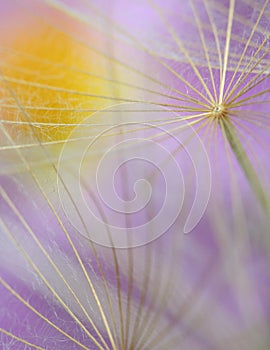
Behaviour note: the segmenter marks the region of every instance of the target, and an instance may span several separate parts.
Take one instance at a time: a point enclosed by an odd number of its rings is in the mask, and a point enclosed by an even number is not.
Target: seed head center
[[[222,118],[226,117],[227,113],[227,111],[226,106],[225,106],[221,104],[218,104],[214,105],[212,109],[211,114],[214,118]]]

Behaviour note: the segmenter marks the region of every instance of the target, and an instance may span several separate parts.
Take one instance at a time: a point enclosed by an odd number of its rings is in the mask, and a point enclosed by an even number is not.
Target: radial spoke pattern
[[[171,349],[266,349],[270,342],[267,330],[270,308],[264,311],[263,297],[257,295],[254,274],[269,263],[269,243],[270,188],[268,152],[269,148],[270,77],[270,4],[268,0],[194,0],[180,1],[142,0],[131,2],[123,0],[108,1],[80,0],[75,2],[63,0],[11,1],[9,5],[0,0],[5,12],[14,11],[14,29],[4,21],[0,26],[7,26],[12,33],[6,38],[0,33],[0,152],[1,158],[0,191],[0,293],[4,295],[0,305],[0,342],[6,349],[98,349],[102,350]],[[100,202],[100,194],[87,179],[89,167],[80,173],[80,187],[85,200],[102,222],[110,247],[99,245],[91,238],[99,235],[74,196],[72,177],[77,177],[77,167],[80,147],[87,143],[94,144],[98,138],[100,148],[87,155],[88,147],[84,154],[93,163],[104,156],[106,147],[114,147],[114,141],[123,145],[126,137],[141,138],[170,150],[172,157],[186,164],[185,148],[198,136],[208,155],[212,174],[212,193],[204,216],[190,236],[182,235],[183,219],[177,218],[165,234],[149,244],[127,249],[118,249],[113,233],[118,220],[127,231],[151,221],[149,236],[157,230],[153,218],[159,212],[162,195],[159,171],[168,168],[171,161],[170,155],[145,172],[147,181],[158,186],[158,193],[135,219],[129,213],[121,219],[118,212],[109,210],[110,204]],[[108,174],[107,179],[120,174],[116,187],[127,202],[137,193],[130,180],[141,174],[139,165],[132,170],[122,161],[123,169]],[[192,168],[201,157],[202,149],[194,151],[198,159],[185,167],[183,174],[186,193],[196,196]],[[59,199],[59,185],[78,226],[73,225]],[[254,268],[249,254],[258,256],[257,248],[265,252],[266,264],[261,254]],[[119,157],[140,148],[139,144],[119,150]],[[192,204],[191,198],[182,204],[186,217]],[[70,176],[59,170],[60,159],[64,164]],[[72,144],[71,152],[64,154],[62,149]],[[181,134],[182,145],[175,141]],[[149,148],[146,155],[156,154]],[[133,247],[133,237],[127,242]]]

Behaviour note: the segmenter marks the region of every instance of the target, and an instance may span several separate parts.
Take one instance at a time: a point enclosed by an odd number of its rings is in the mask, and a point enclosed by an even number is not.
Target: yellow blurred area
[[[110,100],[109,96],[114,97],[118,94],[116,89],[106,78],[108,74],[107,61],[102,59],[86,47],[75,41],[70,37],[51,26],[42,24],[33,26],[29,25],[15,37],[8,50],[1,50],[1,68],[5,78],[5,82],[1,84],[1,116],[16,143],[26,139],[39,139],[46,142],[66,139],[74,127],[72,124],[80,123],[83,119],[89,117],[94,111],[116,103],[114,100]],[[98,38],[93,37],[88,39],[90,48]]]

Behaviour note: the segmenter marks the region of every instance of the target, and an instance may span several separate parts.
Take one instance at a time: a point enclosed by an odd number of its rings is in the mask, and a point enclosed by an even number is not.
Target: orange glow
[[[93,111],[113,104],[112,100],[96,97],[92,95],[100,95],[104,96],[113,95],[114,92],[107,81],[96,76],[106,77],[106,65],[99,57],[67,35],[50,26],[39,24],[34,26],[30,25],[16,34],[15,40],[11,43],[10,48],[1,52],[1,65],[6,81],[2,87],[2,118],[9,123],[7,126],[16,141],[28,138],[38,138],[42,141],[59,140],[67,138],[73,128],[70,124],[79,122],[90,115]]]

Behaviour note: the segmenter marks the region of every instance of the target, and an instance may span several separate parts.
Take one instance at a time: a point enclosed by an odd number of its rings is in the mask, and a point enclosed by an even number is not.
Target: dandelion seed
[[[0,152],[1,156],[0,200],[0,343],[3,349],[98,349],[102,350],[169,349],[265,349],[269,347],[270,290],[269,255],[270,172],[268,159],[269,147],[269,55],[270,45],[269,22],[270,6],[268,0],[180,1],[99,1],[33,0],[7,2],[0,0],[1,16],[0,50],[1,106]]]

